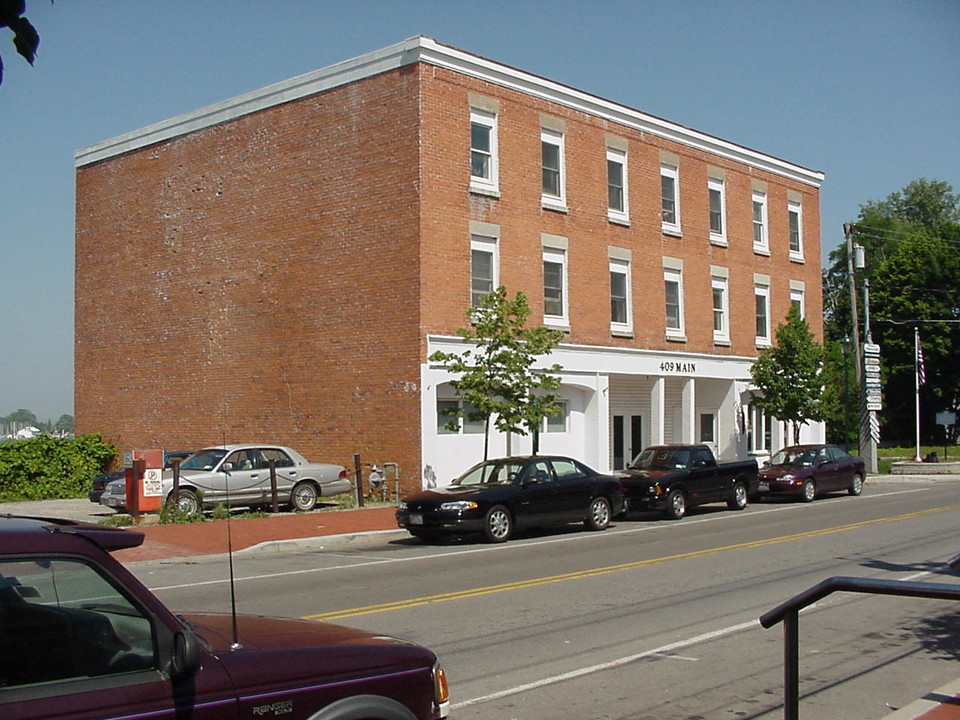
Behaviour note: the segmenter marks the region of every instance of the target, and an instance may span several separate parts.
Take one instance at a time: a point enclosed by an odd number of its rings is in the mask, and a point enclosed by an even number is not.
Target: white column
[[[693,444],[697,442],[696,431],[696,381],[693,377],[685,379],[681,392],[681,434],[682,442],[688,444]]]
[[[664,420],[665,398],[665,378],[661,377],[656,377],[651,390],[650,403],[650,445],[662,445],[664,442]]]

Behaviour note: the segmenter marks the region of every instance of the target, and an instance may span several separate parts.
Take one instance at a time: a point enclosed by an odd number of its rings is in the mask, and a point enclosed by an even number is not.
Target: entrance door
[[[642,415],[619,414],[613,416],[613,428],[612,432],[613,448],[612,466],[614,470],[620,470],[626,468],[635,456],[643,449],[642,440]]]

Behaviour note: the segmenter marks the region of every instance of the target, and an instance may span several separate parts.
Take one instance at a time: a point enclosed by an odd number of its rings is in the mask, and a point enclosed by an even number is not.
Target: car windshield
[[[810,466],[814,465],[817,454],[817,449],[786,448],[779,451],[770,459],[770,466]]]
[[[685,448],[652,448],[645,450],[635,459],[630,468],[639,470],[670,471],[688,468],[690,457],[690,450]]]
[[[453,481],[452,486],[509,484],[514,481],[522,467],[522,463],[499,460],[482,463],[472,468]]]
[[[181,470],[203,470],[207,471],[212,470],[225,455],[227,451],[219,448],[212,448],[199,451],[182,462],[180,466]]]

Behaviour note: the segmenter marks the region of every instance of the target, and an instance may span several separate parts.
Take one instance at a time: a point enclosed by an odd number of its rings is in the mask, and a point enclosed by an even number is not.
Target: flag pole
[[[916,453],[914,459],[917,462],[923,461],[920,454],[920,405],[921,363],[919,331],[915,326],[915,418],[916,440]]]

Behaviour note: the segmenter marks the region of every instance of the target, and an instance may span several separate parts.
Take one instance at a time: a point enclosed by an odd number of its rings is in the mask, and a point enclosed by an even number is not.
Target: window
[[[682,270],[665,266],[664,271],[666,334],[668,339],[682,339],[684,335],[683,308]]]
[[[558,400],[555,405],[560,408],[560,413],[555,416],[549,416],[543,420],[543,432],[548,433],[563,433],[567,431],[567,420],[568,414],[567,401],[563,400]]]
[[[544,322],[548,324],[563,325],[567,324],[567,285],[566,254],[564,249],[544,247],[543,252]]]
[[[726,244],[725,227],[725,204],[724,179],[710,177],[708,180],[710,237],[711,242],[722,244]]]
[[[791,306],[797,308],[801,318],[805,318],[805,290],[801,283],[795,281],[791,281],[790,294],[790,298]]]
[[[496,114],[475,108],[471,108],[470,114],[471,122],[471,157],[470,161],[471,177],[470,185],[472,190],[476,190],[496,193],[498,189],[497,134]]]
[[[752,196],[753,200],[753,225],[754,247],[754,251],[764,254],[769,254],[767,217],[767,207],[766,194],[759,191],[754,191]]]
[[[661,164],[661,173],[662,215],[662,227],[664,232],[676,234],[680,232],[680,213],[678,189],[678,167],[671,165]]]
[[[3,650],[0,654],[0,674],[5,689],[39,683],[97,678],[104,688],[109,686],[106,676],[148,671],[157,673],[157,661],[153,627],[149,616],[96,569],[81,560],[46,556],[0,560],[0,634]]]
[[[748,406],[747,411],[748,433],[747,432],[748,451],[752,453],[763,453],[769,451],[772,440],[772,418],[763,410],[754,406]]]
[[[728,280],[726,276],[714,275],[711,278],[713,315],[713,338],[715,343],[729,343],[729,311]]]
[[[542,164],[542,203],[546,206],[565,209],[564,172],[564,152],[563,133],[543,128],[541,132]]]
[[[471,304],[474,308],[479,306],[486,295],[498,286],[498,258],[496,238],[477,235],[471,235]]]
[[[699,417],[700,418],[699,437],[699,442],[704,443],[714,443],[716,434],[715,431],[715,413],[701,413]]]
[[[626,221],[628,216],[627,177],[626,151],[608,147],[606,152],[607,164],[608,204],[608,216],[611,220]]]
[[[484,419],[471,419],[470,414],[476,412],[475,406],[457,399],[441,399],[437,398],[437,433],[442,435],[447,434],[484,434]]]
[[[610,258],[609,265],[610,279],[611,321],[611,330],[615,331],[628,332],[632,329],[632,318],[630,296],[630,264],[629,260]]]
[[[755,283],[756,333],[756,345],[770,345],[770,303],[769,284]]]
[[[802,223],[802,207],[800,203],[792,201],[788,203],[789,241],[789,252],[791,260],[803,260]]]

